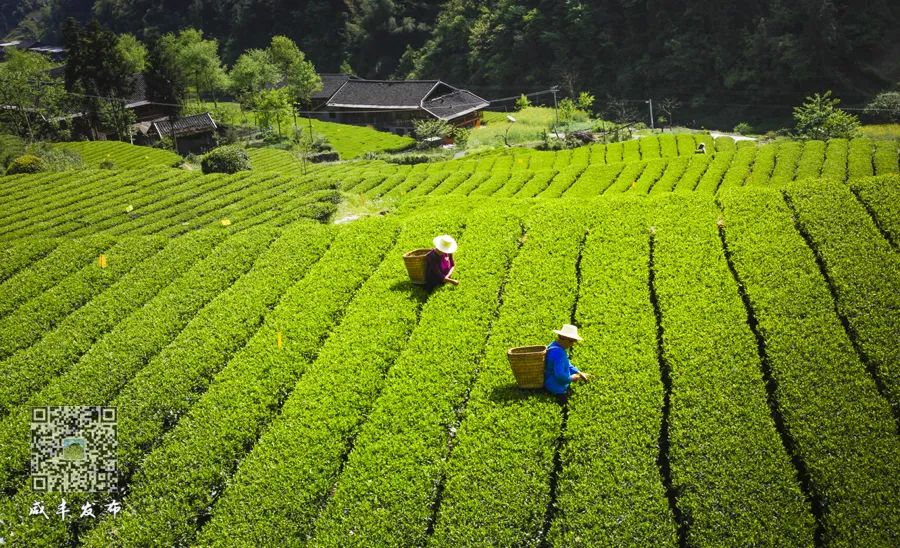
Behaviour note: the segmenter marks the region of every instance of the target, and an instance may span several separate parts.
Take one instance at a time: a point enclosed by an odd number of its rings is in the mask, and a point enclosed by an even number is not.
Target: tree
[[[304,54],[293,41],[284,36],[274,36],[272,40],[268,51],[274,65],[278,68],[282,81],[286,84],[292,99],[296,103],[307,103],[314,92],[322,89],[322,83],[312,63],[307,60]]]
[[[282,135],[281,124],[287,120],[290,115],[292,109],[292,105],[290,93],[287,88],[278,88],[264,91],[260,93],[256,103],[256,107],[259,114],[260,124],[267,127],[277,126],[278,134]]]
[[[875,119],[887,123],[896,123],[900,122],[900,92],[894,91],[886,91],[878,94],[872,101],[868,103],[865,109],[865,113]]]
[[[62,82],[47,75],[51,64],[40,54],[8,48],[5,64],[0,62],[0,103],[8,108],[0,109],[0,118],[6,130],[24,139],[29,143],[41,138],[55,137],[59,130],[64,116],[66,102],[66,95]]]
[[[833,138],[842,138],[849,139],[855,137],[858,133],[860,124],[858,118],[837,108],[840,100],[832,97],[830,89],[823,94],[816,94],[807,98],[804,104],[793,109],[795,124],[795,131],[798,136],[805,139],[812,139],[825,140]]]
[[[119,106],[106,108],[124,108],[125,99],[133,92],[134,80],[131,66],[118,47],[118,39],[115,34],[102,28],[95,19],[87,27],[82,27],[73,19],[69,19],[63,27],[64,44],[67,49],[65,72],[65,85],[67,90],[79,98],[79,103],[86,113],[85,118],[94,135],[101,126],[100,114],[102,102],[117,102]]]
[[[179,115],[187,94],[187,76],[184,69],[179,63],[175,35],[167,34],[153,42],[148,52],[146,67],[145,78],[148,99],[166,106],[169,113],[173,117]]]
[[[407,45],[420,46],[431,36],[433,24],[441,8],[440,3],[424,0],[346,0],[347,12],[346,23],[341,30],[346,42],[346,51],[350,53],[352,63],[364,77],[384,77],[392,75],[398,68],[400,58],[406,50]]]
[[[135,113],[132,110],[125,108],[125,102],[112,98],[111,99],[100,103],[100,107],[98,115],[102,127],[112,128],[120,140],[132,142],[132,126],[136,121]]]
[[[218,107],[216,93],[227,86],[227,78],[218,53],[218,41],[214,39],[204,39],[202,31],[192,28],[188,28],[173,36],[170,41],[175,59],[184,73],[188,86],[193,87],[199,104],[202,92],[212,93],[214,101]]]
[[[674,123],[674,111],[681,107],[681,103],[677,99],[671,98],[664,98],[659,104],[658,108],[662,112],[663,116],[660,119],[661,124],[668,124],[670,128]]]
[[[606,112],[608,117],[619,124],[626,125],[634,123],[638,118],[638,113],[627,100],[610,98],[607,101],[607,105]]]
[[[239,100],[242,106],[248,108],[255,108],[258,97],[263,90],[274,87],[279,82],[279,70],[266,50],[252,49],[243,53],[236,61],[229,74],[231,91]]]
[[[595,101],[595,97],[588,92],[583,91],[579,93],[577,101],[577,108],[587,113],[590,113],[592,108]]]
[[[533,105],[525,94],[523,94],[518,98],[516,100],[515,105],[516,111],[520,111]]]
[[[588,93],[582,92],[578,97],[577,101],[567,97],[561,100],[558,105],[560,121],[568,123],[578,120],[582,120],[588,117],[587,110],[593,105],[594,97]]]
[[[123,34],[118,36],[117,47],[119,53],[128,65],[130,73],[141,73],[145,71],[146,67],[148,51],[146,47],[131,34]]]

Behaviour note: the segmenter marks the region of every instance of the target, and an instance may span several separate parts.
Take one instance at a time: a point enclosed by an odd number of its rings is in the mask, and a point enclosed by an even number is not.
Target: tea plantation
[[[79,144],[90,170],[0,177],[0,536],[9,546],[900,546],[900,198],[897,143],[864,139],[756,144],[700,135],[664,135],[550,153],[512,148],[455,160],[406,166],[371,160],[302,166],[285,151],[257,152],[252,171],[210,176],[171,168],[171,159],[121,145]],[[30,429],[33,406],[114,405],[121,511],[110,514],[107,495],[32,491]],[[510,347],[549,343],[561,323],[577,324],[584,339],[572,351],[572,361],[593,377],[574,387],[565,408],[544,391],[517,389],[505,353]],[[456,285],[427,294],[409,281],[401,256],[443,232],[458,238]],[[325,223],[348,193],[392,205],[392,212],[338,225]],[[64,520],[57,512],[64,500],[71,513]],[[97,517],[79,516],[92,503]],[[30,515],[39,501],[47,515]],[[107,159],[116,169],[95,169]]]

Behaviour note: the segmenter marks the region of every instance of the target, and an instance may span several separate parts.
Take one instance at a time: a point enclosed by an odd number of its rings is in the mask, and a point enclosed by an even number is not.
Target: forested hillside
[[[686,106],[726,107],[791,105],[810,92],[831,89],[849,104],[865,102],[874,92],[894,86],[900,76],[900,3],[876,0],[861,5],[846,1],[729,1],[706,3],[678,1],[626,1],[561,2],[542,0],[451,0],[441,3],[418,0],[357,0],[318,2],[293,2],[285,0],[193,0],[188,7],[172,0],[30,0],[0,3],[0,32],[12,36],[58,39],[61,22],[70,15],[83,20],[93,16],[115,31],[135,33],[140,39],[192,25],[219,40],[228,64],[247,48],[265,46],[272,35],[283,34],[295,40],[320,71],[337,71],[345,60],[361,77],[437,77],[489,93],[558,83],[569,93],[584,90],[615,97],[676,97]]]

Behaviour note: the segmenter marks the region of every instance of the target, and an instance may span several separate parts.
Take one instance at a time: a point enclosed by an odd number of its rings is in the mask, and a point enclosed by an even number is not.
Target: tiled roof
[[[355,77],[351,75],[343,73],[323,73],[319,75],[323,86],[321,90],[313,94],[311,98],[318,101],[327,100],[346,82],[351,79],[355,79]]]
[[[438,118],[445,120],[450,120],[476,110],[484,108],[488,106],[489,102],[466,90],[456,90],[449,93],[429,99],[422,104],[423,108]]]
[[[402,109],[414,109],[421,108],[421,103],[437,85],[444,85],[439,80],[417,80],[395,81],[363,80],[347,80],[326,104],[332,107]]]
[[[211,117],[210,112],[176,119],[174,123],[175,133],[176,136],[182,136],[211,131],[215,130],[217,126]],[[161,136],[171,135],[172,125],[168,120],[153,122],[152,128]]]

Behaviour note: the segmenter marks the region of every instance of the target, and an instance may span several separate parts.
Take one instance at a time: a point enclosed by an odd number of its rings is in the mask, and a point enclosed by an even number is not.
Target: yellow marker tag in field
[[[278,330],[276,340],[277,338],[277,346],[279,350],[283,347],[282,332]]]
[[[100,268],[107,268],[107,258],[104,253],[99,255],[98,263]]]
[[[227,219],[223,219],[219,222],[221,222],[222,226],[229,226],[231,225],[231,221],[230,220],[226,218]]]
[[[132,212],[134,208],[133,205],[128,205],[125,209],[126,213],[128,213]]]

